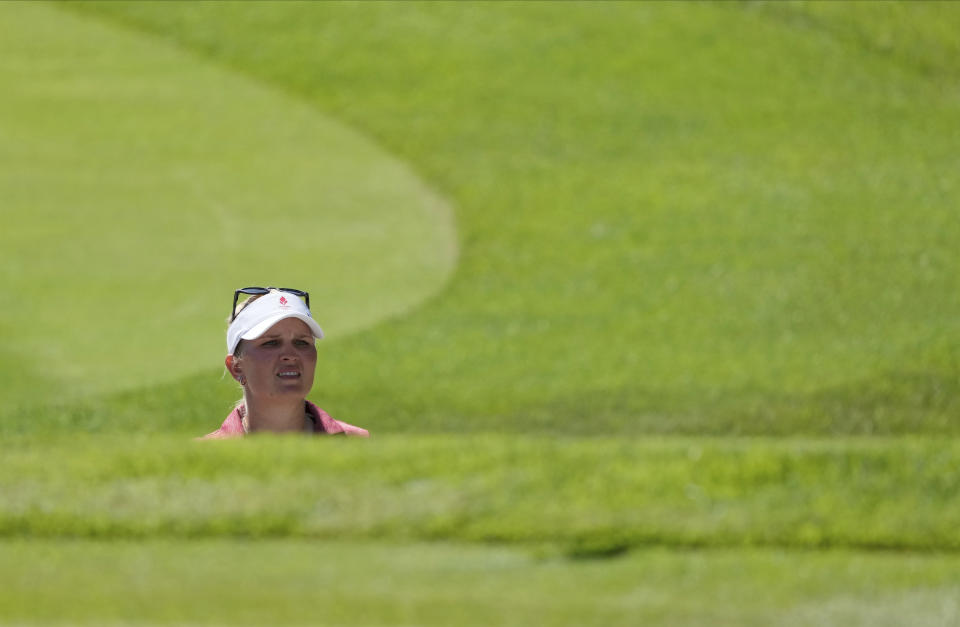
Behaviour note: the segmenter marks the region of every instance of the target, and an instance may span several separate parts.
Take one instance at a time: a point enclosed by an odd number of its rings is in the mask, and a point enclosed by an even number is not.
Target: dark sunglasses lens
[[[231,323],[236,317],[236,309],[240,294],[255,295],[261,295],[268,294],[271,289],[276,289],[296,295],[305,299],[305,304],[309,310],[310,305],[308,292],[292,288],[252,287],[245,287],[235,291],[233,301],[233,307],[231,313]]]
[[[261,295],[269,293],[269,289],[261,287],[246,287],[235,290],[233,300],[233,304],[230,317],[231,323],[236,319],[237,313],[237,305],[240,294],[255,295]]]

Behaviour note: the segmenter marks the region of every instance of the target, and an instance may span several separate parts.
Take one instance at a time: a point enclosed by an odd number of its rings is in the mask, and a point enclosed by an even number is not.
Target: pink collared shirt
[[[313,419],[314,426],[313,430],[315,434],[342,434],[350,436],[369,437],[369,431],[332,418],[326,412],[309,401],[305,401],[307,414]],[[246,436],[240,407],[236,407],[225,419],[219,429],[198,439],[222,439]]]

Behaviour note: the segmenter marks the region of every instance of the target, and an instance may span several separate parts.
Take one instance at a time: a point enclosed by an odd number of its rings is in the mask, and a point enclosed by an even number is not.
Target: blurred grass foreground
[[[959,216],[960,4],[936,2],[527,3],[9,2],[0,6],[0,270],[5,281],[0,310],[0,624],[265,624],[958,624],[960,596],[960,225]],[[325,332],[312,399],[334,416],[371,429],[370,442],[262,437],[214,444],[190,440],[217,427],[239,393],[222,371],[223,321],[233,288],[260,284],[303,287]],[[309,597],[311,580],[333,593],[322,617],[293,601]],[[215,582],[236,577],[232,609],[217,607]]]

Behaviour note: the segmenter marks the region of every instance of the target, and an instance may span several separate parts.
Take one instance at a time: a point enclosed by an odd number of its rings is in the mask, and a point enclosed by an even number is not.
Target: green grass
[[[259,438],[238,442],[184,442],[181,437],[69,436],[38,443],[35,438],[11,438],[0,475],[0,536],[53,537],[347,537],[377,539],[513,543],[571,555],[612,555],[645,545],[831,547],[906,550],[960,550],[960,508],[955,497],[960,487],[960,444],[950,441],[866,439],[853,440],[537,438],[489,435],[466,438],[459,436],[396,436],[360,441]]]
[[[844,552],[790,552],[769,550],[681,552],[649,549],[612,561],[569,561],[539,558],[507,548],[467,547],[442,543],[398,545],[330,541],[274,540],[253,543],[240,540],[119,542],[35,541],[0,541],[0,615],[5,623],[23,625],[127,625],[200,624],[209,625],[318,624],[341,625],[512,625],[735,625],[940,626],[954,624],[958,618],[956,574],[960,560],[956,555],[903,556]]]
[[[851,4],[832,9],[741,4],[375,4],[181,4],[108,2],[75,7],[141,29],[291,93],[376,138],[435,184],[456,206],[463,252],[454,279],[442,294],[420,310],[335,346],[335,364],[318,376],[318,394],[329,407],[379,431],[438,429],[642,433],[790,434],[957,433],[960,295],[953,125],[957,115],[956,82],[943,24],[960,25],[960,10],[948,3],[889,9]],[[886,37],[905,43],[881,51],[862,42]],[[931,62],[919,69],[914,61],[926,53]]]

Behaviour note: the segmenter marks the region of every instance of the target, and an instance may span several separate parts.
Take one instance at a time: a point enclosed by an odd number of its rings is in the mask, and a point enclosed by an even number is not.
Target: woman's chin
[[[302,382],[285,382],[274,385],[270,391],[268,396],[275,398],[283,398],[298,397],[302,399],[308,394],[312,386],[306,385]]]

